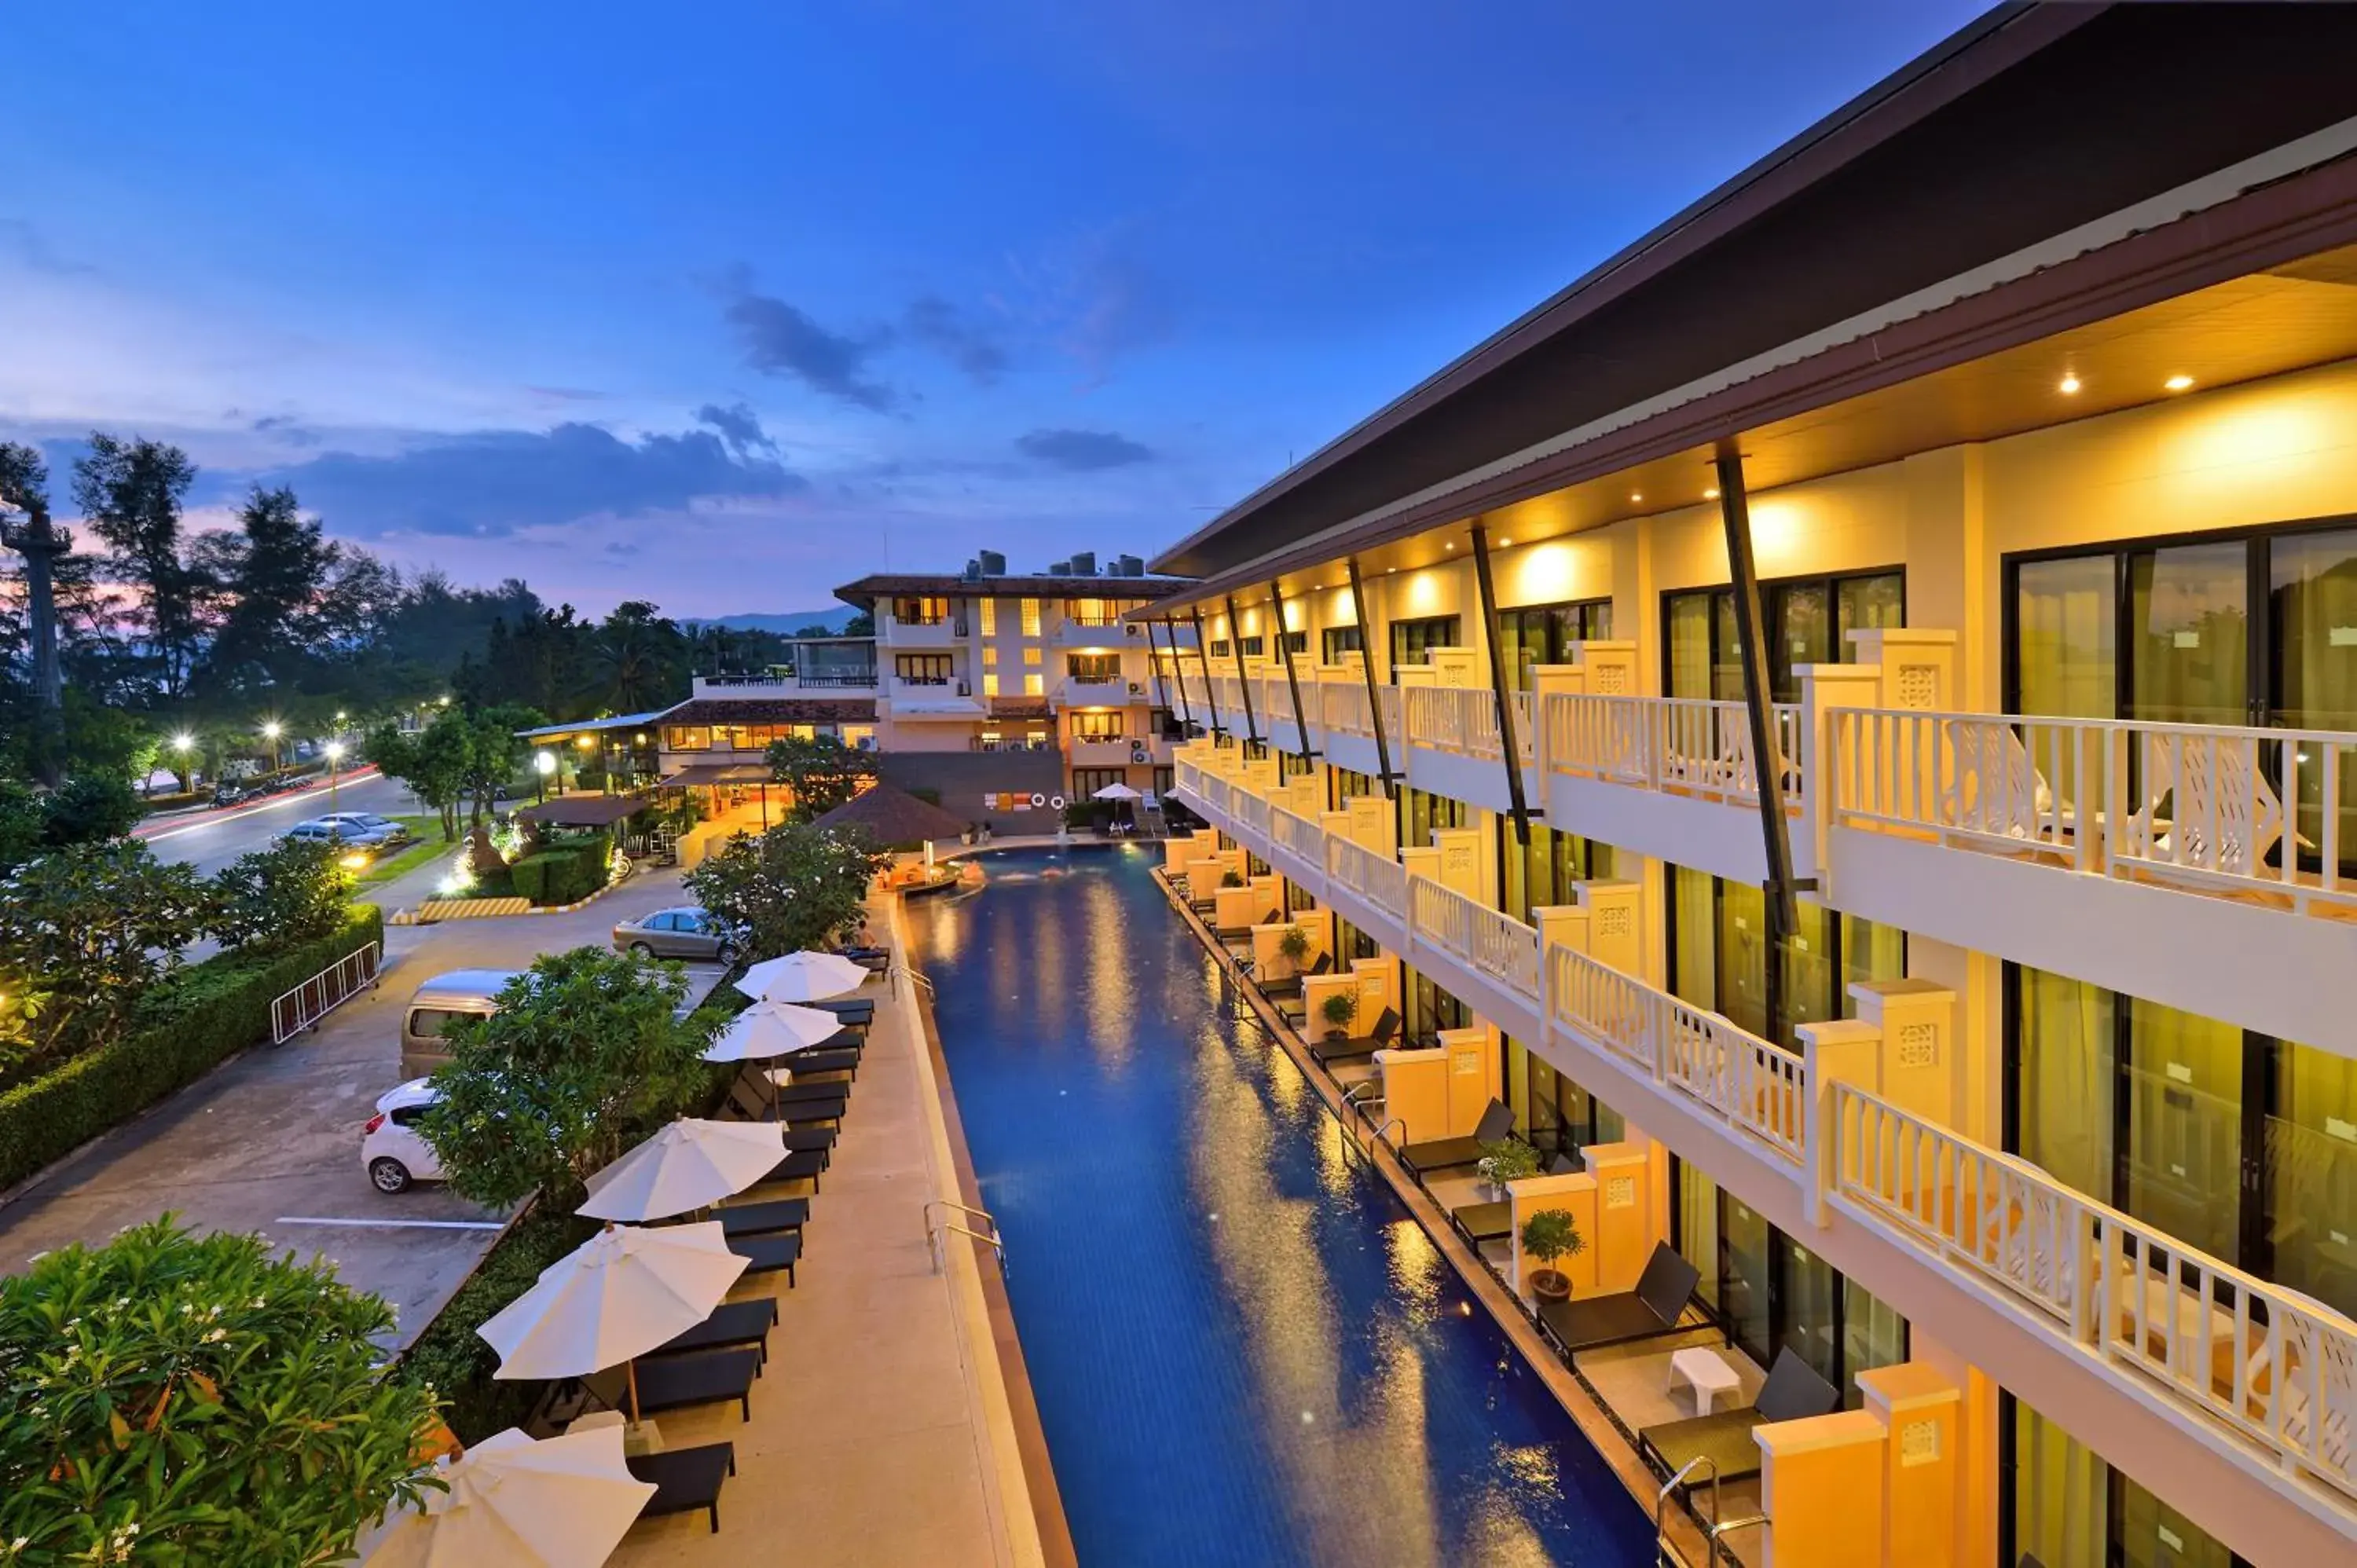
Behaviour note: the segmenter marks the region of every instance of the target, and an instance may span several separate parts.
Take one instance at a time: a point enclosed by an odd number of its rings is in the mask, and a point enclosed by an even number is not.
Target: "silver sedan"
[[[736,956],[733,943],[710,915],[696,906],[684,906],[657,911],[614,926],[612,939],[615,949],[660,958],[729,961]]]

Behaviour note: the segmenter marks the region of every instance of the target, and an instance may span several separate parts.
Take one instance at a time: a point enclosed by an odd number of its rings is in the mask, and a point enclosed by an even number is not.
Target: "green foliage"
[[[1297,968],[1309,959],[1312,944],[1308,932],[1299,925],[1290,925],[1277,939],[1277,950],[1289,963]]]
[[[1222,888],[1238,888],[1246,886],[1244,877],[1232,868],[1222,872],[1220,883]]]
[[[610,865],[610,846],[602,833],[587,838],[551,841],[544,849],[511,863],[509,868],[515,892],[537,905],[558,906],[575,903],[592,895],[606,884]]]
[[[136,840],[56,849],[26,864],[0,883],[0,995],[46,993],[53,1000],[41,1015],[37,1058],[58,1057],[113,1038],[141,995],[162,974],[178,964],[178,949],[210,925],[214,904],[209,889],[186,865],[166,865]]]
[[[730,931],[738,951],[751,961],[817,947],[859,918],[869,882],[890,860],[862,833],[817,829],[802,823],[787,823],[758,835],[737,834],[683,878],[688,893]]]
[[[217,908],[212,927],[214,934],[230,948],[269,951],[314,941],[335,931],[343,921],[353,878],[339,865],[340,849],[326,843],[284,841],[241,857],[212,878]]]
[[[55,848],[122,837],[145,815],[144,806],[125,778],[118,774],[85,774],[70,779],[47,799],[45,841]]]
[[[0,1377],[12,1395],[0,1418],[0,1533],[13,1565],[110,1563],[324,1564],[344,1560],[357,1534],[393,1504],[418,1501],[429,1483],[417,1460],[436,1426],[432,1395],[419,1386],[380,1377],[374,1337],[394,1326],[385,1304],[339,1284],[329,1265],[271,1257],[257,1235],[191,1236],[167,1219],[129,1230],[99,1251],[69,1246],[0,1283]]]
[[[1524,1220],[1520,1234],[1522,1251],[1551,1269],[1558,1258],[1581,1255],[1587,1245],[1570,1211],[1557,1208],[1537,1211]]]
[[[790,736],[771,742],[766,755],[774,780],[791,787],[793,797],[788,821],[806,823],[854,798],[877,777],[875,754],[846,746],[835,736],[817,736],[808,738]]]
[[[597,1224],[537,1203],[505,1232],[469,1277],[402,1356],[393,1375],[405,1384],[430,1391],[445,1403],[444,1419],[462,1443],[470,1444],[509,1426],[521,1424],[539,1393],[539,1385],[528,1380],[500,1380],[492,1377],[500,1357],[475,1330],[532,1287],[543,1271],[588,1238]]]
[[[1500,1186],[1538,1174],[1542,1165],[1539,1153],[1534,1146],[1519,1139],[1511,1138],[1482,1144],[1483,1155],[1479,1166],[1488,1180]]]
[[[1330,1028],[1338,1032],[1346,1031],[1357,1015],[1358,1004],[1355,993],[1346,990],[1329,992],[1320,1005],[1320,1015]]]
[[[182,969],[142,997],[129,1027],[117,1039],[89,1048],[35,1077],[0,1069],[0,1189],[12,1185],[192,1080],[227,1058],[270,1036],[270,1008],[274,998],[371,942],[382,942],[382,919],[374,906],[351,906],[340,928],[328,938],[274,955],[227,953]]]
[[[496,1014],[454,1026],[445,1038],[452,1059],[433,1075],[439,1097],[419,1125],[457,1193],[492,1208],[515,1203],[533,1192],[568,1213],[580,1201],[587,1177],[619,1155],[634,1137],[694,1102],[710,1082],[701,1054],[710,1041],[710,1021],[673,1016],[685,995],[685,981],[677,965],[661,965],[599,948],[583,947],[541,958],[503,989]]]

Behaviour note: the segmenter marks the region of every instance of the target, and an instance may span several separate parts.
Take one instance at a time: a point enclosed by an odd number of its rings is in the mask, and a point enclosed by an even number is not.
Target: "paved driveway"
[[[346,1283],[382,1294],[397,1308],[404,1344],[421,1328],[494,1238],[499,1219],[432,1186],[388,1198],[370,1187],[358,1159],[361,1133],[375,1098],[399,1080],[397,1021],[420,981],[461,967],[522,968],[539,953],[606,940],[617,918],[685,901],[675,871],[641,875],[582,911],[388,929],[385,973],[380,990],[350,1002],[317,1030],[277,1048],[257,1047],[103,1138],[0,1202],[0,1273],[17,1273],[41,1253],[73,1242],[102,1243],[121,1230],[171,1210],[201,1230],[260,1230],[276,1243],[334,1261]],[[707,993],[721,972],[712,965],[690,968],[694,997]]]

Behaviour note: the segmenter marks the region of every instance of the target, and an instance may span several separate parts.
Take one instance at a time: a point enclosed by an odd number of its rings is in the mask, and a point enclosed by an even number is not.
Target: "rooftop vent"
[[[988,550],[978,551],[979,575],[985,576],[1004,576],[1006,570],[1006,559],[1003,553]]]
[[[1096,560],[1093,552],[1076,553],[1071,557],[1069,564],[1071,575],[1078,576],[1092,576],[1096,575]]]
[[[1143,559],[1134,554],[1125,553],[1116,557],[1113,564],[1113,575],[1125,577],[1141,577],[1144,574]]]
[[[970,559],[964,567],[962,575],[963,581],[978,581],[983,574],[978,561]]]
[[[1047,575],[1060,576],[1071,575],[1071,564],[1068,560],[1050,563],[1047,569]]]

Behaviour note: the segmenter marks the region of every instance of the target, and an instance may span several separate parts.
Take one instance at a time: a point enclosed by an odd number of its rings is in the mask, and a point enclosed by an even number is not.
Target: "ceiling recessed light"
[[[2194,384],[2194,379],[2189,375],[2181,373],[2169,376],[2163,384],[2166,390],[2174,392],[2188,390]]]
[[[1511,547],[1514,542],[1510,538],[1502,538],[1500,542],[1501,547]]]
[[[1641,492],[1631,491],[1630,498],[1631,502],[1641,502],[1644,499]]]
[[[1398,568],[1395,566],[1386,568],[1387,575],[1396,575]]]
[[[2082,388],[2082,382],[2075,373],[2066,372],[2059,383],[2059,391],[2065,395],[2076,394]]]
[[[1445,543],[1445,550],[1451,552],[1455,549],[1455,545],[1453,542],[1448,542]]]
[[[1716,499],[1719,498],[1720,490],[1714,487],[1706,489],[1703,493],[1704,499]]]

